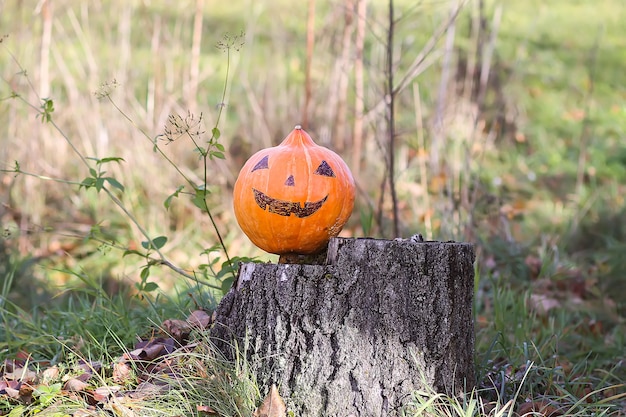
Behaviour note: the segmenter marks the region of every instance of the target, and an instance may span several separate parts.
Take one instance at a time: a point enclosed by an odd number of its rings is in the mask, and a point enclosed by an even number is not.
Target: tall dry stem
[[[305,95],[301,119],[303,128],[308,129],[309,108],[312,94],[311,69],[313,58],[315,39],[315,0],[308,0],[307,25],[306,50],[305,79]]]
[[[579,139],[579,150],[577,171],[576,180],[576,191],[577,195],[583,195],[583,188],[588,156],[588,144],[592,136],[592,120],[590,114],[593,108],[593,98],[596,80],[597,62],[597,58],[600,47],[601,32],[596,37],[590,52],[587,67],[587,88],[585,94],[585,107]]]
[[[433,240],[432,210],[429,191],[428,190],[428,182],[426,157],[427,153],[424,135],[424,128],[422,107],[419,84],[417,82],[413,84],[413,98],[415,109],[415,116],[418,144],[418,150],[419,178],[423,196],[423,203],[418,205],[424,208],[424,219],[425,231],[427,240]]]
[[[338,63],[338,76],[337,105],[336,116],[334,122],[334,142],[336,150],[341,151],[347,146],[346,140],[347,126],[346,122],[347,110],[347,100],[349,81],[349,68],[352,62],[352,34],[354,30],[353,20],[354,22],[354,0],[346,0],[344,4],[344,26],[342,38],[341,54]]]
[[[394,79],[395,67],[393,50],[394,48],[394,33],[395,29],[394,6],[393,0],[389,0],[389,6],[387,42],[387,64],[386,68],[387,84],[386,100],[387,106],[387,111],[386,116],[388,132],[387,179],[388,177],[392,206],[393,237],[400,237],[398,204],[395,180],[395,148],[396,144],[395,119],[395,104],[396,94],[394,91]]]
[[[39,96],[43,98],[48,98],[50,95],[50,73],[49,69],[50,63],[50,49],[52,37],[53,5],[52,7],[51,0],[43,0],[41,4],[41,12],[43,23],[43,28],[42,32],[40,53],[39,74]]]
[[[352,156],[352,170],[355,178],[359,179],[363,144],[363,132],[364,102],[364,73],[363,52],[364,48],[366,24],[367,0],[357,0],[357,22],[355,46],[355,61],[354,65],[355,83],[355,113],[353,133]]]
[[[403,91],[422,73],[436,61],[440,56],[440,52],[436,49],[440,40],[447,31],[448,27],[455,21],[467,1],[468,0],[464,0],[456,9],[454,13],[438,26],[404,73],[400,79],[394,86],[392,92],[396,95]],[[364,117],[364,124],[374,123],[386,109],[388,97],[386,96],[382,98],[368,110]]]
[[[151,124],[156,124],[157,120],[156,114],[157,103],[161,103],[160,91],[162,91],[162,80],[160,60],[160,56],[162,21],[160,15],[154,16],[152,33],[150,45],[150,49],[152,53],[154,75],[148,80],[148,88],[146,104],[147,119]]]
[[[452,62],[452,57],[454,50],[456,19],[453,19],[447,29],[442,62],[441,76],[438,90],[436,107],[433,124],[433,135],[430,152],[431,160],[431,168],[433,172],[439,172],[440,168],[440,151],[444,146],[446,132],[444,126],[444,116],[446,105],[446,99],[448,95]],[[451,4],[450,16],[454,16],[458,10],[458,5],[456,2]]]
[[[197,95],[199,80],[199,76],[200,56],[202,35],[203,15],[203,6],[204,0],[196,0],[196,6],[194,15],[192,41],[191,56],[188,91],[186,100],[190,109],[195,112],[197,108]]]
[[[502,16],[502,5],[498,5],[495,10],[492,20],[490,33],[485,45],[481,34],[484,29],[483,24],[480,23],[479,29],[476,33],[476,41],[477,39],[476,51],[480,51],[480,71],[479,86],[477,96],[477,110],[474,117],[472,133],[469,139],[465,155],[463,172],[470,173],[473,158],[480,162],[484,155],[484,151],[488,142],[488,138],[495,136],[495,126],[492,126],[492,131],[488,133],[487,137],[484,141],[483,146],[478,147],[483,151],[478,155],[472,155],[477,140],[485,137],[479,133],[479,124],[483,117],[483,112],[485,97],[488,87],[488,82],[492,64],[492,59],[496,44],[499,27]],[[479,178],[476,174],[472,177],[465,179],[465,185],[460,192],[461,205],[467,208],[467,218],[462,226],[461,231],[465,240],[473,239],[471,226],[474,221],[475,214],[474,209],[480,188],[478,185]],[[484,16],[484,5],[481,0],[479,7],[479,17],[478,22],[485,20]]]
[[[132,6],[129,2],[125,4],[122,9],[118,21],[118,26],[117,30],[118,38],[119,58],[117,72],[118,76],[116,77],[118,82],[122,85],[126,85],[128,80],[128,69],[130,64],[132,47],[131,41],[132,21]]]

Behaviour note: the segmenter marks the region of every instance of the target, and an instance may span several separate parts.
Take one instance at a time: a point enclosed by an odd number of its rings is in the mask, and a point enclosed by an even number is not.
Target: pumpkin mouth
[[[294,202],[273,198],[254,188],[251,190],[253,190],[255,201],[260,208],[264,210],[268,209],[269,213],[274,213],[283,216],[288,217],[292,214],[299,218],[305,218],[317,212],[327,200],[328,194],[320,200],[313,202],[305,202],[303,206],[298,202]]]

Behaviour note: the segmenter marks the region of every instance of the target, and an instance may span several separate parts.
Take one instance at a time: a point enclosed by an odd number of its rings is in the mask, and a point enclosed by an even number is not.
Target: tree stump
[[[440,392],[455,396],[474,387],[474,333],[472,311],[474,276],[474,246],[465,243],[419,242],[407,240],[352,239],[336,238],[329,243],[326,265],[269,264],[247,263],[241,265],[237,284],[217,307],[215,327],[211,330],[211,338],[227,357],[233,358],[232,341],[236,340],[240,349],[244,347],[260,385],[267,388],[276,383],[281,395],[297,416],[385,416],[396,412],[410,401],[412,392],[427,385]]]

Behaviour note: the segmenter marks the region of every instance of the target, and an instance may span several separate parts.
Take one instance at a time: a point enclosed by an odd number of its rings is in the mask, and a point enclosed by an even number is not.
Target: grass
[[[40,369],[85,361],[112,362],[168,318],[186,316],[192,309],[214,306],[222,291],[202,284],[222,285],[217,276],[226,255],[210,250],[219,242],[207,217],[184,192],[165,210],[164,203],[187,179],[203,184],[203,164],[191,143],[178,140],[160,147],[185,176],[170,168],[154,149],[153,139],[164,132],[169,113],[203,115],[207,132],[216,124],[220,108],[225,110],[219,125],[226,158],[209,161],[207,202],[230,255],[276,261],[275,257],[260,252],[243,237],[232,216],[230,192],[240,166],[255,150],[278,143],[302,118],[306,57],[306,7],[295,9],[281,0],[270,2],[228,2],[202,9],[203,29],[198,60],[193,59],[194,2],[166,3],[55,4],[53,11],[23,2],[0,4],[0,165],[0,209],[1,357],[11,358],[25,351]],[[468,2],[458,21],[450,61],[446,61],[445,37],[434,44],[434,60],[397,99],[396,129],[398,136],[396,182],[402,235],[419,232],[437,240],[462,239],[478,243],[476,302],[478,391],[464,399],[450,398],[427,390],[417,393],[407,415],[511,415],[522,410],[544,416],[555,410],[564,415],[623,415],[626,292],[624,288],[624,185],[626,181],[626,95],[625,8],[620,0],[531,2],[484,1],[485,33],[477,33],[471,22],[480,17],[477,0]],[[356,97],[355,61],[341,62],[346,16],[342,2],[317,2],[309,133],[351,161]],[[228,364],[204,351],[173,358],[191,363],[176,389],[158,399],[109,405],[141,415],[193,415],[215,391],[225,395],[209,407],[225,404],[222,415],[250,414],[264,390],[246,377],[245,363]],[[386,130],[383,115],[373,112],[365,125],[357,207],[345,235],[390,237],[392,208],[388,193],[380,187],[385,171]],[[453,2],[396,2],[396,79],[401,79],[418,53],[451,10]],[[366,113],[384,98],[386,2],[370,1],[364,48],[364,102]],[[95,189],[79,190],[77,184],[91,175],[71,151],[71,143],[87,158],[124,158],[102,166],[126,190],[116,196],[140,223],[134,224],[123,211]],[[23,410],[14,402],[0,404],[3,412],[61,415],[87,407],[82,399],[62,394],[56,379]],[[142,226],[150,237],[168,237],[161,250],[169,261],[197,278],[192,281],[124,251],[142,250]],[[236,36],[243,30],[245,44],[228,59],[216,45],[226,32]],[[481,97],[478,68],[489,67],[489,81]],[[223,375],[222,388],[203,384],[206,375]],[[55,106],[47,112],[59,129],[43,122],[46,102]],[[97,385],[112,385],[112,369],[107,369]],[[445,121],[442,133],[432,127],[439,116]],[[33,177],[10,172],[16,163]],[[231,81],[222,96],[228,62]],[[341,74],[347,74],[347,90],[341,91]],[[450,79],[439,88],[446,70]],[[47,44],[47,21],[52,31]],[[348,56],[354,57],[354,38]]]
[[[33,415],[38,410],[45,415],[64,415],[81,412],[85,415],[105,415],[108,410],[116,415],[125,412],[134,415],[205,415],[198,410],[214,410],[216,415],[249,416],[260,403],[265,388],[257,386],[243,355],[233,362],[225,360],[202,331],[195,332],[174,352],[141,361],[124,361],[138,336],[147,341],[157,335],[167,317],[185,317],[190,307],[174,300],[162,300],[161,304],[169,307],[171,311],[155,311],[153,302],[126,299],[123,294],[110,298],[101,291],[97,297],[87,291],[75,291],[73,307],[52,306],[33,323],[33,316],[22,314],[9,315],[4,309],[5,328],[15,329],[16,336],[3,340],[2,347],[28,352],[26,365],[37,372],[40,378],[31,404],[25,404],[2,397],[0,410],[9,415]],[[495,309],[493,321],[478,320],[477,337],[477,389],[460,398],[451,398],[426,388],[416,392],[401,415],[414,416],[500,416],[523,410],[541,413],[550,410],[569,416],[623,415],[626,375],[622,364],[625,340],[621,332],[615,332],[616,345],[605,351],[594,349],[603,343],[593,336],[570,327],[576,322],[564,310],[545,316],[528,311],[528,299],[509,289],[500,289],[494,293],[493,302]],[[73,396],[69,382],[89,373],[88,386]],[[119,393],[114,398],[100,399],[97,408],[89,395],[99,395],[108,389]],[[132,316],[123,309],[128,303],[133,303]],[[116,368],[123,363],[128,365],[124,368]]]

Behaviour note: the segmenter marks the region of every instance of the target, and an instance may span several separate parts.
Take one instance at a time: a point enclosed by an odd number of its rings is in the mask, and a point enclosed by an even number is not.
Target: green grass
[[[209,164],[208,202],[231,256],[276,260],[252,246],[237,227],[231,210],[231,188],[240,166],[253,151],[278,143],[300,120],[306,59],[306,9],[282,0],[270,2],[225,2],[205,7],[197,95],[189,96],[194,1],[172,6],[164,1],[98,4],[55,4],[51,46],[42,50],[43,15],[26,1],[0,5],[0,64],[0,226],[3,234],[0,243],[0,358],[12,357],[23,351],[32,355],[33,366],[50,361],[61,366],[83,358],[109,362],[133,347],[137,338],[169,318],[184,318],[192,308],[213,306],[221,292],[200,283],[214,284],[225,254],[205,251],[218,242],[207,217],[182,193],[166,210],[162,203],[186,181],[155,152],[151,140],[162,133],[169,113],[204,115],[207,132],[215,123],[227,65],[225,54],[214,45],[225,35],[245,32],[245,46],[232,54],[230,83],[219,128],[227,159]],[[469,80],[456,69],[475,57],[476,40],[470,29],[479,2],[470,1],[458,20],[446,106],[443,156],[436,164],[429,160],[436,135],[431,126],[437,114],[443,60],[437,60],[418,77],[419,97],[411,86],[398,96],[396,119],[398,137],[397,174],[402,234],[430,231],[432,239],[470,239],[478,247],[476,298],[478,391],[466,399],[453,399],[427,391],[415,393],[415,404],[406,415],[509,415],[525,403],[546,402],[568,415],[619,415],[623,407],[626,300],[624,286],[626,147],[626,26],[626,7],[621,0],[506,1],[485,1],[487,27],[499,22],[483,109],[474,120],[477,103],[451,92]],[[337,78],[344,18],[343,2],[317,2],[310,134],[337,150],[349,161],[355,96],[353,68],[348,69],[346,138],[326,136],[336,127]],[[367,125],[359,200],[346,235],[389,236],[390,198],[380,198],[386,140],[382,115]],[[63,132],[86,157],[122,157],[123,164],[106,164],[107,173],[126,186],[117,196],[151,237],[169,237],[162,251],[168,260],[200,281],[182,279],[168,268],[151,265],[148,279],[141,282],[147,259],[123,253],[140,248],[146,239],[131,220],[103,194],[41,176],[77,183],[90,175],[59,133]],[[452,3],[397,1],[396,51],[398,81],[450,8]],[[205,374],[241,375],[246,364],[226,364],[217,357],[212,363],[195,362],[171,397],[145,400],[140,415],[190,415],[216,387],[200,384]],[[384,97],[386,1],[370,1],[364,54],[366,111]],[[201,162],[191,143],[178,140],[160,148],[196,183],[202,183]],[[86,405],[57,391],[47,398],[43,392],[25,413],[45,404],[48,415],[61,415]],[[244,386],[224,388],[225,397],[245,399],[242,414],[250,412],[264,389],[245,379]],[[55,111],[50,114],[59,131],[36,116],[42,97],[53,100]],[[94,94],[115,78],[121,85],[109,94],[122,113]],[[42,53],[50,53],[48,98],[40,96],[45,68],[40,67]],[[416,96],[424,114],[421,125],[416,119]],[[29,176],[10,172],[16,160]],[[110,370],[102,374],[102,386],[111,382]],[[499,5],[503,7],[501,21],[494,21]],[[222,414],[234,415],[240,403]],[[545,313],[542,302],[555,306]]]
[[[14,330],[0,339],[0,348],[5,358],[15,358],[18,351],[31,354],[26,365],[41,377],[31,405],[3,397],[0,401],[0,411],[21,410],[22,415],[32,415],[38,409],[49,415],[90,410],[97,415],[98,411],[89,405],[88,397],[71,395],[67,390],[67,381],[86,372],[83,363],[97,366],[85,392],[122,385],[127,394],[101,404],[102,409],[131,410],[138,415],[197,415],[197,407],[209,407],[221,415],[250,415],[259,404],[266,387],[258,387],[242,354],[236,362],[226,361],[202,332],[193,332],[185,347],[170,355],[157,357],[151,372],[139,361],[129,363],[130,375],[121,379],[114,369],[123,354],[132,350],[137,337],[149,338],[166,318],[184,318],[192,305],[171,300],[128,299],[123,294],[108,296],[102,291],[77,290],[65,304],[54,302],[36,308],[29,312],[13,310],[13,305],[4,306],[2,312],[5,328]],[[622,365],[626,342],[623,331],[616,328],[601,335],[592,330],[585,315],[560,309],[544,316],[530,311],[528,297],[501,286],[487,297],[494,307],[488,320],[477,319],[477,389],[464,398],[451,398],[426,388],[413,394],[413,400],[407,407],[404,415],[460,416],[505,415],[531,402],[542,408],[546,404],[572,416],[619,415],[626,399],[626,374]],[[171,388],[156,396],[148,391],[165,383]],[[477,308],[477,315],[488,314],[485,308]],[[139,375],[144,382],[138,386]]]

